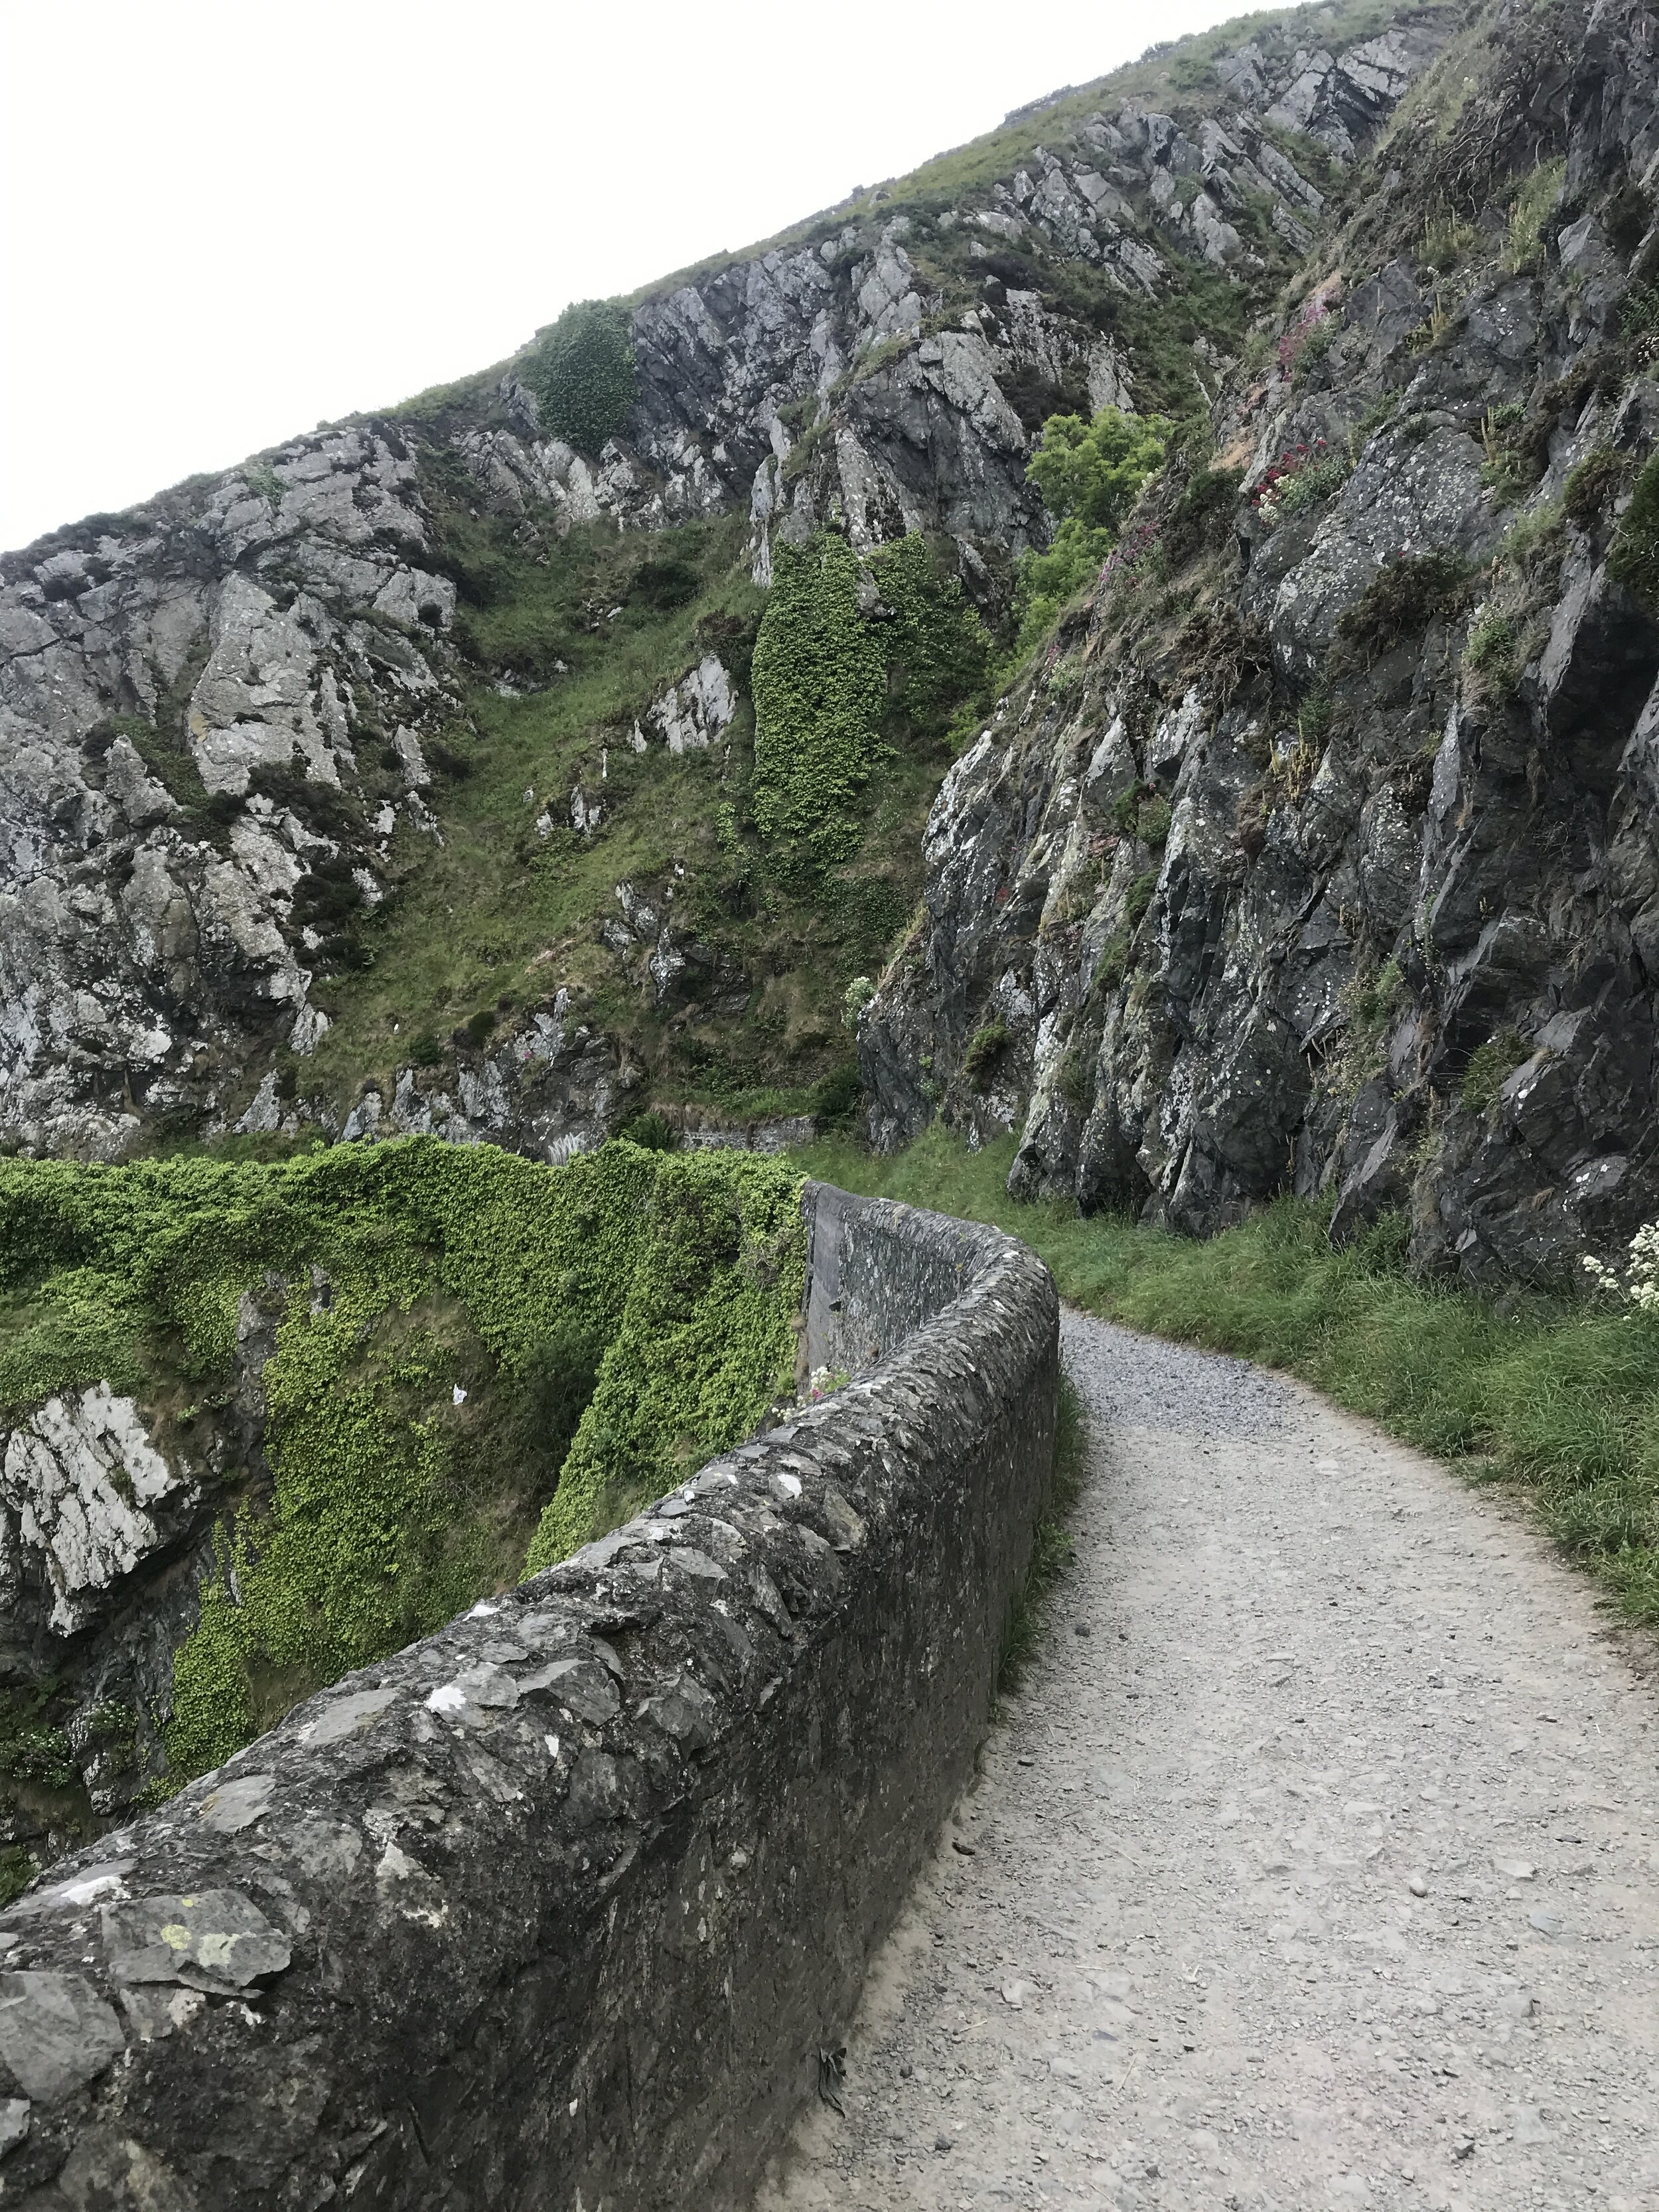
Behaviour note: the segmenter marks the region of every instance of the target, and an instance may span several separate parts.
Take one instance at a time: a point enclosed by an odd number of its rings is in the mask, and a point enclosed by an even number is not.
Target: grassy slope
[[[447,557],[462,581],[465,640],[476,673],[432,798],[444,845],[400,831],[402,881],[384,913],[359,933],[373,965],[334,975],[315,994],[335,1024],[316,1059],[288,1073],[346,1107],[368,1081],[385,1085],[410,1059],[448,1061],[470,1024],[472,1045],[565,982],[575,987],[583,1014],[628,1041],[657,1097],[719,1103],[737,1113],[805,1108],[848,1062],[839,1000],[853,976],[877,972],[920,894],[920,831],[951,751],[938,741],[898,747],[867,795],[864,850],[811,896],[781,880],[752,836],[737,835],[749,792],[752,715],[745,704],[732,731],[732,753],[671,762],[658,745],[640,760],[620,741],[649,699],[691,665],[722,617],[743,659],[763,601],[746,574],[747,520],[738,515],[654,534],[580,528],[562,541],[477,514],[441,443],[445,430],[488,402],[495,370],[408,401],[399,413],[426,432],[428,486]],[[974,262],[966,233],[938,227],[937,213],[982,199],[1041,144],[1059,145],[1088,113],[1131,99],[1205,110],[1226,105],[1211,71],[1214,58],[1252,37],[1271,55],[1362,36],[1401,15],[1383,0],[1353,0],[1341,9],[1255,14],[1141,60],[756,248],[757,252],[911,214],[911,255],[950,315],[979,291],[986,264]],[[1158,240],[1177,274],[1169,296],[1129,300],[1082,264],[1042,257],[1008,281],[1036,283],[1074,315],[1113,333],[1133,367],[1141,404],[1179,414],[1202,404],[1192,372],[1195,334],[1231,349],[1290,270],[1285,250],[1255,209],[1242,218],[1267,266],[1252,285],[1232,283]],[[676,882],[675,919],[724,959],[726,1009],[659,1009],[638,971],[628,975],[597,935],[624,878],[651,895]],[[641,562],[681,560],[698,572],[697,594],[679,608],[651,607],[630,588]],[[605,825],[590,839],[569,828],[570,792],[604,798]],[[749,257],[725,254],[642,290],[643,299]],[[1294,158],[1323,183],[1330,180],[1322,148],[1296,139]],[[506,698],[494,680],[503,671],[540,688]],[[545,805],[559,825],[544,840],[532,827]]]
[[[1052,1268],[1063,1296],[1086,1310],[1159,1334],[1234,1353],[1292,1372],[1416,1446],[1449,1460],[1472,1480],[1513,1481],[1528,1490],[1545,1522],[1574,1559],[1597,1574],[1632,1619],[1659,1624],[1659,1326],[1644,1317],[1583,1302],[1536,1299],[1498,1305],[1468,1292],[1412,1279],[1403,1269],[1401,1224],[1386,1223],[1361,1243],[1333,1251],[1317,1205],[1284,1200],[1250,1223],[1201,1244],[1104,1215],[1082,1220],[1066,1205],[1016,1205],[1004,1190],[1012,1140],[970,1154],[938,1129],[894,1160],[876,1160],[848,1143],[826,1143],[798,1158],[806,1171],[851,1188],[994,1223],[1028,1242]]]
[[[386,1083],[399,1065],[449,1054],[454,1033],[471,1022],[507,1021],[564,983],[575,988],[585,1015],[630,1039],[663,1095],[761,1107],[810,1105],[813,1087],[848,1058],[839,998],[851,975],[875,968],[920,893],[920,827],[949,751],[935,743],[898,750],[869,795],[866,850],[815,893],[793,892],[757,866],[742,836],[720,837],[722,804],[741,821],[749,787],[754,720],[745,702],[724,746],[672,760],[655,738],[644,756],[632,751],[627,733],[651,699],[711,647],[743,670],[763,603],[742,559],[749,526],[742,515],[647,535],[590,526],[547,542],[544,562],[515,546],[507,523],[465,522],[451,513],[447,521],[470,585],[466,637],[482,666],[537,688],[507,697],[481,668],[447,744],[451,763],[431,795],[444,843],[408,836],[400,889],[384,919],[364,932],[373,966],[338,975],[318,995],[335,1024],[303,1078],[349,1100],[367,1078]],[[674,925],[708,945],[752,985],[746,1011],[712,1021],[658,1007],[641,975],[628,975],[599,938],[599,923],[619,914],[615,885],[633,881],[662,909],[661,887],[675,884]],[[696,573],[696,593],[678,608],[652,606],[633,586],[642,563],[674,562]],[[575,785],[605,808],[601,830],[584,837],[570,827],[570,794]],[[556,826],[544,838],[534,827],[545,807]]]

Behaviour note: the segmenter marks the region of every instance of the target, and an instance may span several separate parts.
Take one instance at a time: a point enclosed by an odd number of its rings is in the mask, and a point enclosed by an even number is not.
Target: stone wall
[[[152,1815],[63,1865],[0,1920],[0,2194],[34,2212],[293,2212],[319,2206],[629,2211],[744,2203],[848,2018],[864,1970],[971,1765],[991,1699],[1000,1641],[1051,1473],[1057,1358],[1055,1291],[1039,1261],[998,1233],[810,1185],[813,1264],[806,1345],[817,1364],[860,1366],[848,1387],[761,1439],[723,1455],[641,1518],[429,1639],[332,1687]]]

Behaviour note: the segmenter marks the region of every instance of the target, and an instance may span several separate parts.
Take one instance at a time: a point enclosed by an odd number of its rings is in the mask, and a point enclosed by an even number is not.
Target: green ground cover
[[[1605,1301],[1512,1296],[1500,1302],[1411,1277],[1405,1266],[1406,1223],[1394,1216],[1341,1251],[1329,1246],[1322,1204],[1286,1200],[1205,1243],[1164,1234],[1109,1215],[1080,1218],[1068,1204],[1018,1205],[1004,1188],[1014,1147],[1010,1139],[972,1154],[938,1128],[894,1159],[875,1159],[848,1141],[824,1143],[795,1157],[800,1169],[842,1186],[994,1224],[1026,1241],[1050,1266],[1063,1296],[1089,1311],[1167,1337],[1231,1352],[1293,1373],[1411,1443],[1448,1460],[1468,1479],[1521,1486],[1566,1553],[1596,1575],[1629,1619],[1659,1624],[1659,1319]]]
[[[164,1730],[171,1784],[216,1765],[315,1689],[400,1647],[619,1522],[713,1453],[748,1434],[793,1378],[805,1245],[796,1172],[777,1160],[733,1153],[674,1155],[617,1141],[552,1170],[496,1150],[418,1139],[317,1152],[279,1165],[197,1158],[87,1168],[61,1162],[0,1161],[0,1413],[17,1416],[50,1394],[102,1379],[134,1397],[168,1461],[222,1486],[216,1556],[196,1629],[175,1655],[172,1716]]]
[[[519,542],[509,522],[465,512],[462,490],[440,478],[432,491],[461,600],[458,629],[471,669],[463,713],[428,754],[442,842],[400,829],[392,896],[349,921],[351,950],[313,994],[333,1024],[313,1058],[284,1060],[278,1084],[349,1103],[362,1088],[483,1047],[559,986],[571,987],[582,1018],[625,1042],[646,1076],[641,1096],[721,1104],[735,1111],[830,1110],[851,1066],[840,1000],[851,977],[878,968],[920,895],[921,823],[951,754],[951,720],[987,695],[991,642],[933,549],[915,536],[860,562],[838,538],[781,556],[781,586],[764,595],[750,580],[742,515],[643,535],[587,526],[538,546]],[[658,736],[636,752],[632,732],[651,701],[710,653],[721,659],[741,696],[734,722],[709,749],[672,757]],[[621,918],[616,886],[627,881],[708,957],[690,998],[660,1004],[641,953],[630,962],[604,943],[600,925]],[[597,831],[573,826],[572,798],[602,810]],[[882,596],[861,609],[858,585],[865,574]],[[866,679],[849,691],[841,672],[855,664]]]

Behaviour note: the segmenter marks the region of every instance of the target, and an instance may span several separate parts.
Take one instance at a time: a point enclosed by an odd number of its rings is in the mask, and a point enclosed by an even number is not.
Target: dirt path
[[[1296,1388],[1234,1362],[1153,1343],[1068,1314],[1066,1354],[1093,1419],[1092,1476],[1076,1521],[1077,1557],[1023,1692],[986,1742],[981,1771],[874,1971],[848,2052],[843,2116],[816,2109],[767,2212],[1047,2205],[1199,2209],[1659,2207],[1659,1691],[1638,1678],[1588,1587],[1503,1504]]]

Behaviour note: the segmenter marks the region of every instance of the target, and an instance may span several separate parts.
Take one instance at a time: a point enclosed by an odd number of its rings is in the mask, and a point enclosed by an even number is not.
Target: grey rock
[[[210,1993],[228,1994],[285,1971],[293,1954],[289,1941],[246,1897],[233,1890],[217,1888],[187,1896],[143,1896],[102,1908],[102,1942],[110,1973],[118,1985],[177,1983]]]
[[[114,2012],[82,1974],[58,1971],[0,1972],[0,2057],[28,2100],[47,2108],[59,2105],[102,2073],[124,2050],[125,2040]]]

